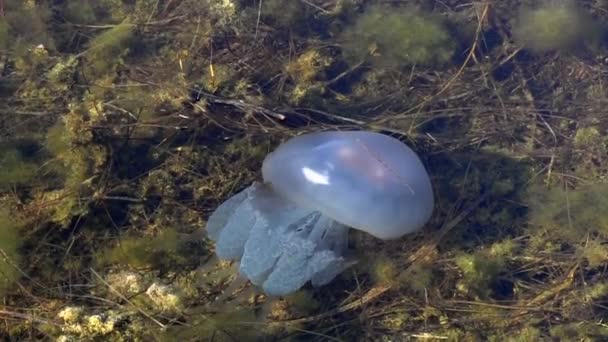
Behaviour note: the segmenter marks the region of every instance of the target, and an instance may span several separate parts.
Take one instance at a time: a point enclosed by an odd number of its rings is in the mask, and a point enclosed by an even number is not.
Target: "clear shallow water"
[[[605,45],[586,40],[583,47],[558,38],[548,50],[541,45],[521,50],[521,33],[525,28],[518,5],[509,1],[475,5],[457,1],[425,6],[422,20],[409,9],[368,10],[372,7],[324,2],[279,3],[266,0],[258,22],[258,3],[195,4],[187,1],[155,7],[146,3],[56,3],[51,12],[44,2],[32,7],[6,1],[0,27],[0,50],[10,52],[1,58],[0,100],[0,221],[5,228],[0,247],[8,257],[0,269],[10,279],[1,286],[11,324],[2,333],[21,339],[50,335],[110,339],[119,336],[160,336],[160,326],[168,326],[167,337],[196,341],[229,330],[228,336],[293,336],[287,331],[267,329],[269,322],[314,317],[302,323],[306,331],[344,340],[392,338],[425,334],[458,339],[502,339],[523,334],[533,339],[605,336],[601,319],[606,295],[602,282],[606,262],[603,182],[606,172],[604,64]],[[224,200],[259,177],[260,164],[267,152],[295,133],[330,129],[375,129],[402,139],[418,152],[431,175],[437,201],[434,216],[422,234],[387,243],[352,233],[349,243],[362,261],[326,287],[305,290],[265,310],[260,300],[240,312],[247,295],[219,306],[214,300],[225,286],[224,278],[192,273],[214,249],[210,242],[185,242],[181,237],[200,228],[211,212]],[[544,18],[557,18],[559,37],[592,36],[567,4]],[[603,4],[572,2],[601,26],[606,12]],[[71,307],[82,307],[72,322],[67,314]],[[425,247],[436,252],[414,259]],[[314,334],[300,332],[305,340]]]

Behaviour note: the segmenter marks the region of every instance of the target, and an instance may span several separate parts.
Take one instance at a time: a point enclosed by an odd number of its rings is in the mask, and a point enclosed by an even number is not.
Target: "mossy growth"
[[[110,72],[120,64],[121,59],[125,57],[129,52],[129,48],[135,36],[135,25],[125,22],[115,26],[108,30],[101,33],[91,40],[86,54],[87,60],[86,65],[90,75],[96,78]]]
[[[172,228],[163,229],[155,236],[134,236],[121,238],[114,247],[111,247],[101,251],[96,255],[96,261],[100,266],[107,265],[121,265],[133,268],[161,268],[167,270],[174,266],[185,262],[185,257],[180,254],[178,248],[181,242],[177,231]]]
[[[66,132],[66,128],[64,122],[59,119],[47,132],[45,144],[47,150],[56,156],[60,156],[68,152],[70,148],[70,141],[69,136]]]
[[[92,24],[96,22],[97,18],[94,8],[90,0],[81,0],[79,1],[72,1],[66,2],[65,7],[62,12],[66,19],[72,23],[79,24]]]
[[[587,261],[589,266],[593,268],[598,267],[605,265],[608,261],[608,245],[602,243],[601,239],[593,239],[595,240],[590,240],[586,243],[584,245],[578,246],[578,251],[579,255]]]
[[[601,144],[602,139],[602,135],[598,129],[598,128],[592,126],[590,127],[583,127],[578,129],[575,134],[574,139],[574,143],[575,147],[579,148],[583,148],[590,147],[596,144]]]
[[[605,324],[589,322],[575,322],[571,323],[567,323],[553,326],[550,329],[550,334],[555,340],[564,341],[600,341],[608,338],[608,328]]]
[[[262,4],[262,15],[274,25],[283,28],[290,28],[297,27],[299,23],[303,22],[306,18],[308,13],[308,9],[301,1],[266,0]]]
[[[83,307],[69,306],[59,311],[57,315],[60,324],[47,328],[49,334],[57,336],[57,341],[117,341],[132,340],[133,336],[143,337],[141,321],[134,317],[131,313],[117,310],[109,310],[97,313],[86,313]]]
[[[0,168],[3,172],[0,172],[0,189],[2,189],[17,184],[25,184],[32,180],[36,175],[38,169],[38,165],[25,159],[20,151],[15,148],[3,148],[0,145]]]
[[[4,17],[0,17],[0,50],[4,50],[8,49],[10,36],[9,35],[9,27],[8,23],[5,19]]]
[[[529,218],[532,228],[549,231],[553,237],[565,239],[570,242],[581,242],[588,238],[589,234],[598,234],[604,238],[608,237],[608,184],[594,184],[580,187],[576,189],[570,189],[558,186],[547,188],[541,185],[533,186],[529,189],[527,202],[529,203],[530,213]]]
[[[407,312],[396,312],[385,315],[380,321],[381,326],[391,331],[398,331],[404,329],[408,323],[411,323],[412,319],[411,315]]]
[[[408,289],[420,294],[427,288],[431,286],[434,278],[431,265],[417,264],[410,266],[405,269],[401,269],[393,260],[383,256],[376,258],[369,263],[368,272],[375,283],[397,289]]]
[[[261,338],[259,328],[255,324],[258,320],[255,315],[253,310],[245,308],[234,308],[229,312],[206,315],[197,315],[192,317],[187,326],[172,326],[161,336],[160,341],[174,341],[178,340],[191,341],[197,340],[206,341],[255,341]]]
[[[584,298],[586,302],[591,303],[608,298],[608,284],[604,282],[600,282],[585,289],[585,293]]]
[[[291,310],[294,315],[299,316],[309,315],[318,310],[321,306],[320,302],[315,299],[310,291],[301,290],[289,295],[285,298],[289,305]]]
[[[46,1],[4,1],[4,14],[0,19],[0,49],[5,48],[18,56],[24,53],[29,49],[40,44],[48,48],[53,48],[54,42],[47,27],[51,16],[51,12]]]
[[[202,78],[201,83],[202,88],[206,91],[211,93],[215,93],[224,89],[236,83],[235,77],[237,76],[235,71],[233,67],[229,65],[223,64],[214,64],[207,68]]]
[[[402,73],[397,74],[389,69],[376,68],[362,74],[360,79],[350,86],[350,91],[348,95],[340,99],[346,103],[353,102],[353,98],[357,101],[368,101],[381,98],[387,94],[395,91],[395,89],[403,89],[407,88],[408,76]],[[407,97],[403,97],[402,101],[408,101]]]
[[[45,170],[52,174],[58,183],[62,185],[61,189],[49,191],[40,194],[40,200],[44,203],[55,203],[51,206],[45,205],[49,212],[51,221],[67,227],[73,216],[82,215],[88,210],[88,202],[96,190],[96,175],[105,164],[107,160],[107,154],[105,148],[100,145],[92,143],[92,134],[82,115],[76,111],[71,111],[47,131],[45,145],[47,149],[55,158],[52,162],[46,164]]]
[[[311,49],[305,51],[298,57],[288,62],[284,67],[285,73],[293,81],[294,85],[291,90],[290,99],[291,102],[297,104],[311,95],[315,96],[324,91],[324,71],[332,64],[333,59],[329,56],[316,49]]]
[[[71,81],[75,73],[78,62],[77,58],[72,56],[66,58],[62,60],[57,61],[55,64],[47,73],[48,86],[53,88],[54,91],[68,91],[71,84]]]
[[[123,114],[127,114],[132,119],[136,119],[141,122],[154,117],[156,113],[156,108],[160,105],[162,100],[159,99],[156,93],[147,88],[139,86],[131,86],[121,89],[114,89],[114,95],[116,99],[112,108],[119,108],[118,110]]]
[[[121,22],[128,16],[137,16],[137,8],[143,6],[148,7],[153,5],[152,2],[144,0],[145,1],[135,0],[131,1],[111,0],[80,0],[65,2],[62,11],[68,20],[73,23],[84,24],[92,24],[102,22],[112,24],[117,24]],[[148,12],[148,18],[150,13]]]
[[[21,256],[19,252],[19,248],[22,242],[19,231],[21,225],[19,221],[11,211],[6,207],[0,205],[0,298],[4,296],[6,292],[20,276],[18,268],[21,260]]]
[[[381,285],[393,286],[398,283],[398,278],[399,271],[397,266],[392,260],[385,256],[379,256],[373,260],[367,265],[363,265],[369,267],[368,271],[374,282]]]
[[[215,0],[207,0],[202,3],[208,10],[208,20],[212,21],[214,26],[221,28],[232,22],[235,17],[237,13],[237,9],[238,1],[232,0],[223,0],[219,1]]]
[[[375,6],[367,9],[356,21],[351,27],[345,29],[342,36],[343,55],[352,63],[357,63],[361,61],[370,61],[382,67],[397,67],[403,65],[441,65],[447,63],[455,53],[456,45],[455,41],[441,18],[410,8]]]
[[[496,243],[489,248],[471,253],[461,254],[455,258],[455,262],[462,272],[462,277],[457,286],[462,292],[469,293],[481,298],[485,298],[489,297],[493,294],[493,287],[499,274],[506,268],[508,257],[512,253],[515,248],[515,244],[510,240]]]
[[[532,342],[541,341],[541,331],[537,328],[529,326],[522,329],[516,332],[510,334],[499,339],[496,341],[519,342]]]
[[[146,290],[146,294],[151,303],[153,308],[158,311],[169,314],[174,313],[178,313],[182,311],[184,307],[184,296],[180,288],[172,285],[167,285],[155,282]]]
[[[527,7],[522,9],[517,19],[513,24],[513,33],[516,42],[522,45],[531,51],[540,53],[555,50],[567,50],[575,47],[583,42],[590,42],[598,37],[598,30],[589,14],[584,12],[584,10],[578,7],[574,1],[567,0],[563,1],[544,1],[538,7],[532,8]]]

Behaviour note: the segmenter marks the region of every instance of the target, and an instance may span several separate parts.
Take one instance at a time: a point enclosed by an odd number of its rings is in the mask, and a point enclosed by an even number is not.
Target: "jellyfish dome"
[[[206,229],[209,237],[216,242],[216,253],[220,259],[240,261],[239,272],[270,295],[285,295],[296,291],[309,281],[315,286],[324,286],[351,264],[343,255],[347,247],[348,229],[352,228],[363,231],[381,239],[394,239],[421,229],[431,216],[434,204],[433,193],[429,177],[420,159],[410,148],[398,140],[383,134],[365,131],[329,131],[303,135],[290,139],[267,156],[262,167],[263,183],[255,182],[220,205],[208,220]]]

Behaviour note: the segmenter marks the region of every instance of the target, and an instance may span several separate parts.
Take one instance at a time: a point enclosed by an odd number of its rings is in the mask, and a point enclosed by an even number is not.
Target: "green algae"
[[[546,1],[535,8],[526,8],[522,9],[519,17],[514,25],[514,35],[517,42],[535,52],[540,53],[555,50],[564,50],[571,49],[584,42],[588,42],[598,38],[599,34],[598,28],[591,17],[585,10],[581,8],[572,0],[555,2]]]
[[[445,64],[452,58],[456,46],[453,39],[440,18],[416,10],[404,8],[372,7],[358,18],[354,25],[344,32],[344,52],[348,59],[354,62],[369,60],[377,64],[381,67],[393,67],[404,64],[408,65],[417,64],[428,65]]]
[[[599,234],[603,237],[608,236],[608,197],[606,193],[608,185],[604,184],[582,186],[576,189],[563,188],[558,186],[548,189],[540,186],[531,188],[529,200],[531,213],[530,220],[534,227],[551,231],[551,233],[573,242],[579,242],[594,234]]]
[[[180,242],[178,234],[175,229],[165,228],[155,237],[124,237],[117,242],[116,246],[100,252],[96,258],[96,262],[100,265],[119,265],[128,266],[132,268],[146,268],[151,267],[168,269],[177,265],[185,259],[175,253]]]
[[[19,249],[23,242],[20,231],[21,225],[18,219],[10,211],[8,207],[0,206],[0,297],[5,296],[7,292],[21,276],[20,265],[22,261],[22,257]]]
[[[18,149],[12,148],[0,150],[0,167],[2,171],[0,175],[0,188],[5,188],[14,185],[27,183],[33,180],[37,173],[38,167],[35,163],[25,160],[21,152]]]

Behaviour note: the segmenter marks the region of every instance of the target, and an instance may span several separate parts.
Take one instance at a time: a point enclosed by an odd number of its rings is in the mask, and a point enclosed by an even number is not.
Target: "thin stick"
[[[259,0],[259,3],[257,17],[255,31],[253,43],[255,44],[257,40],[259,26],[261,15],[262,6],[263,0]]]

